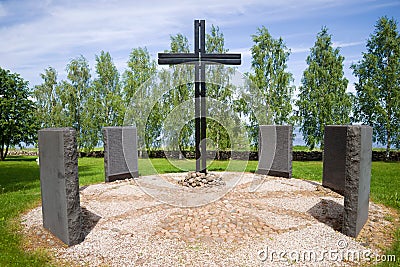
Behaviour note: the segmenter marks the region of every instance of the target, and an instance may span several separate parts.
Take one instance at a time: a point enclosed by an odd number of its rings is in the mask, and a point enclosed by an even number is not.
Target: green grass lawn
[[[49,266],[49,256],[44,252],[26,253],[21,248],[22,237],[19,233],[20,227],[18,221],[18,216],[25,211],[40,204],[40,193],[39,170],[34,157],[20,157],[8,157],[5,162],[0,162],[0,266]],[[393,207],[400,211],[400,163],[372,162],[371,197],[373,201]],[[170,163],[165,159],[139,159],[139,173],[143,175],[194,170],[194,160],[177,160]],[[79,163],[79,177],[81,186],[104,181],[104,164],[102,158],[80,158]],[[322,181],[322,162],[295,162],[293,164],[293,177],[317,181]],[[241,171],[254,172],[257,167],[257,161],[212,161],[208,169],[212,171],[222,171],[226,169],[230,171]],[[400,228],[396,234],[396,241],[392,248],[388,248],[388,254],[395,254],[400,260]]]
[[[15,223],[19,214],[38,205],[40,200],[39,170],[34,157],[8,157],[5,162],[0,162],[0,253],[0,266],[43,266],[49,261],[45,253],[38,252],[36,253],[27,253],[20,249],[21,239],[21,235],[17,232],[20,229],[19,224]]]

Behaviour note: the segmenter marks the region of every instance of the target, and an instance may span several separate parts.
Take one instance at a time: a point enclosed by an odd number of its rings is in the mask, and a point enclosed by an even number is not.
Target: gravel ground
[[[81,204],[84,216],[85,240],[77,245],[68,248],[42,227],[41,207],[36,208],[23,215],[21,219],[26,237],[25,246],[27,250],[42,248],[50,251],[56,263],[67,266],[274,266],[356,266],[367,261],[374,254],[382,254],[379,248],[390,245],[392,238],[390,234],[395,222],[386,219],[397,217],[393,210],[371,203],[369,220],[357,239],[348,237],[340,233],[343,209],[343,197],[322,187],[319,183],[295,179],[270,177],[247,173],[218,173],[226,181],[226,186],[216,186],[212,188],[184,188],[176,183],[186,174],[169,174],[157,176],[146,176],[134,179],[91,185],[81,189]]]

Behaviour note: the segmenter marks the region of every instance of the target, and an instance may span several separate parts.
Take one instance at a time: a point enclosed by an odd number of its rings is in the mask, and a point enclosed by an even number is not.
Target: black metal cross
[[[195,144],[196,166],[196,171],[199,172],[206,173],[206,155],[207,157],[206,148],[206,95],[205,72],[205,64],[216,63],[228,65],[241,65],[241,54],[212,54],[206,53],[205,44],[205,20],[194,20],[194,53],[158,53],[158,64],[162,65],[189,64],[195,64]]]

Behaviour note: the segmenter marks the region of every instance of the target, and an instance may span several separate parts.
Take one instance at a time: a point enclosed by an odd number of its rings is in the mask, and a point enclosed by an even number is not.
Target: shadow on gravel
[[[83,221],[82,223],[83,227],[82,231],[84,238],[92,231],[98,222],[101,218],[101,217],[94,213],[88,210],[84,207],[81,207]]]
[[[309,214],[319,221],[331,227],[335,230],[341,232],[342,229],[344,206],[332,200],[321,199],[321,201],[308,210],[307,213]]]

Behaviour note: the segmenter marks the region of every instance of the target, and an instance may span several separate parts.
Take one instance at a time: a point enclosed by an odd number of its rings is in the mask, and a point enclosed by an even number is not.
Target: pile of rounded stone
[[[189,172],[183,179],[178,181],[178,185],[179,184],[183,186],[195,188],[193,187],[209,187],[214,186],[225,185],[225,183],[220,176],[215,175],[217,174],[209,173],[205,174],[200,172]]]

